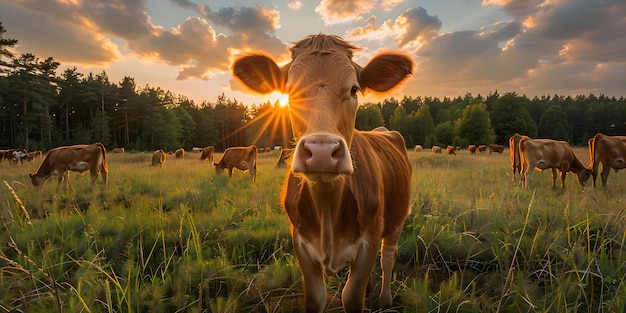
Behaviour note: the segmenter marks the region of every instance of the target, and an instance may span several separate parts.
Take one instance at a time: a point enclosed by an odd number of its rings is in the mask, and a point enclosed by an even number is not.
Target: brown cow
[[[477,148],[478,152],[482,153],[486,153],[487,146],[485,145],[479,145]]]
[[[489,153],[491,154],[495,152],[496,153],[502,154],[504,150],[504,146],[496,144],[493,144],[489,145]]]
[[[588,140],[588,146],[590,154],[590,166],[592,170],[592,184],[595,188],[600,163],[602,163],[602,170],[601,174],[602,186],[606,188],[606,183],[611,169],[616,171],[626,168],[626,136],[609,136],[599,133]]]
[[[185,152],[184,148],[180,148],[175,151],[175,158],[178,159],[184,159],[185,157]]]
[[[416,152],[422,152],[424,150],[422,146],[420,145],[415,145],[414,150]]]
[[[229,177],[232,177],[233,167],[243,171],[249,170],[252,181],[255,182],[256,178],[257,161],[258,155],[258,150],[256,146],[252,145],[247,147],[232,147],[225,150],[220,160],[214,164],[217,175],[221,175],[222,171],[227,168],[229,173]]]
[[[456,155],[456,151],[454,146],[450,146],[450,145],[446,147],[447,154],[452,155]]]
[[[478,148],[474,145],[469,145],[468,148],[468,152],[469,150],[470,154],[475,154],[476,152],[476,148]]]
[[[42,151],[38,150],[36,151],[32,151],[27,154],[33,159],[37,158],[41,158],[43,154]]]
[[[442,148],[436,145],[431,147],[431,151],[434,153],[442,153]]]
[[[121,147],[120,148],[116,148],[112,149],[112,153],[120,154],[124,154],[125,152],[125,148]]]
[[[46,179],[53,175],[58,176],[58,183],[57,188],[60,186],[62,181],[65,180],[67,188],[70,188],[69,175],[69,171],[75,171],[81,173],[90,170],[92,184],[91,182],[92,189],[95,184],[98,174],[102,176],[105,188],[108,182],[108,169],[106,159],[106,150],[103,144],[99,143],[94,144],[84,145],[61,146],[50,150],[45,156],[36,173],[29,175],[34,186],[42,186]]]
[[[213,162],[213,160],[214,146],[208,146],[204,148],[203,148],[201,152],[201,156],[200,159],[201,161],[207,159],[211,162]]]
[[[363,311],[365,292],[380,248],[382,254],[380,262],[383,274],[379,305],[384,308],[392,306],[391,279],[397,253],[397,242],[410,209],[411,185],[411,167],[403,138],[398,132],[385,130],[359,131],[354,128],[357,109],[357,93],[368,90],[383,92],[392,89],[410,75],[414,62],[407,56],[393,51],[377,55],[363,68],[351,59],[356,47],[335,36],[320,34],[308,36],[291,48],[292,61],[281,68],[270,58],[261,54],[248,55],[236,61],[233,68],[234,75],[244,84],[259,93],[282,92],[290,95],[290,114],[293,133],[298,139],[294,153],[291,170],[287,173],[282,195],[282,204],[291,222],[292,243],[304,278],[305,308],[306,312],[323,312],[326,304],[324,274],[334,275],[347,265],[351,267],[342,294],[343,309],[348,312],[359,312]]]
[[[555,188],[557,174],[555,170],[559,169],[561,173],[562,187],[565,187],[564,183],[567,172],[571,171],[581,186],[583,187],[591,174],[591,170],[585,167],[575,155],[570,145],[564,141],[558,141],[550,139],[532,139],[527,137],[520,140],[519,145],[520,160],[522,167],[520,175],[522,187],[527,188],[527,182],[531,177],[533,167],[541,172],[549,167],[552,171],[552,187]]]
[[[278,160],[275,166],[277,168],[288,167],[291,160],[294,149],[292,148],[286,148],[281,150]]]
[[[521,139],[530,137],[516,133],[509,138],[509,143],[510,157],[512,169],[512,181],[515,181],[515,175],[520,174],[521,170],[521,165],[519,149],[519,143]]]
[[[152,155],[151,160],[151,166],[157,166],[162,167],[166,160],[166,153],[162,150],[155,150]]]

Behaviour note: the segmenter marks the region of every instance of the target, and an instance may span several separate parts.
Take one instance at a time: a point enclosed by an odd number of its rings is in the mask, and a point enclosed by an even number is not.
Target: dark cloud
[[[419,7],[417,8],[411,8],[402,13],[397,19],[395,25],[399,30],[403,31],[396,37],[396,41],[399,47],[403,47],[412,41],[418,40],[422,42],[428,41],[437,35],[442,25],[442,21],[436,16],[430,16],[424,8]]]

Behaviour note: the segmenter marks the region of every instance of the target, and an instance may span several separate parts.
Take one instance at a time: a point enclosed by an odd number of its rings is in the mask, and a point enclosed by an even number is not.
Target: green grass
[[[163,168],[148,167],[149,153],[122,155],[109,155],[109,187],[105,190],[99,185],[90,191],[88,175],[70,174],[73,190],[58,189],[51,178],[39,191],[30,184],[27,174],[34,172],[40,161],[13,167],[0,163],[0,294],[0,312],[299,312],[303,304],[303,285],[291,244],[288,220],[278,202],[285,169],[274,169],[277,153],[260,154],[257,182],[252,184],[247,174],[236,170],[232,178],[216,176],[212,164],[190,153],[185,160],[168,159]],[[606,189],[579,186],[568,173],[565,189],[551,187],[550,172],[535,173],[528,189],[521,189],[511,179],[508,155],[470,155],[464,151],[455,156],[409,152],[414,166],[412,213],[405,223],[392,287],[396,312],[624,312],[626,308],[626,200],[624,172],[611,173]],[[342,312],[340,297],[347,270],[336,277],[327,278],[328,312]],[[365,305],[375,309],[380,285],[380,268],[376,264]],[[584,148],[578,150],[584,164],[587,158]]]

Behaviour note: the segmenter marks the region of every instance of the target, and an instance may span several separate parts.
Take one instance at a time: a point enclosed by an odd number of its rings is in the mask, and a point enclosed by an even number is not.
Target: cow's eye
[[[354,86],[352,87],[350,92],[352,97],[355,97],[358,91],[359,91],[359,87],[358,86]]]

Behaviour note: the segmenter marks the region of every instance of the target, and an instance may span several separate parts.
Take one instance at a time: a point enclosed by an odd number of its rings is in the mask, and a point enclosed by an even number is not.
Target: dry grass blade
[[[17,195],[14,190],[7,182],[8,181],[4,181],[4,183],[7,189],[20,208],[24,214],[26,218],[29,225],[32,225],[30,217],[28,212],[26,208],[23,204],[21,200]]]

